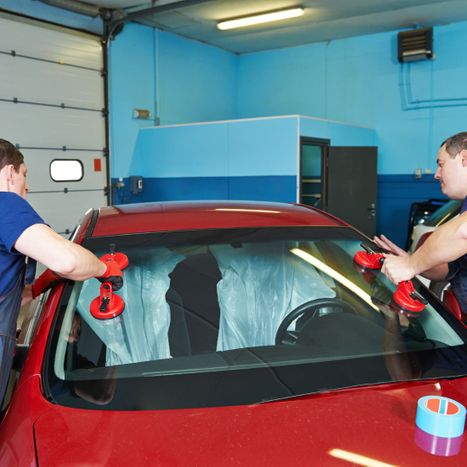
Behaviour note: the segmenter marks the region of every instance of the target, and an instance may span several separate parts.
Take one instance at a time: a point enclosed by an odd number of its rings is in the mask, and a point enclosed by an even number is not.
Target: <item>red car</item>
[[[87,213],[73,237],[98,255],[124,253],[128,258],[123,287],[113,295],[96,280],[61,282],[43,295],[31,320],[25,322],[20,335],[12,381],[16,383],[0,423],[0,466],[245,465],[405,465],[466,465],[467,453],[465,435],[446,437],[430,435],[415,424],[418,400],[425,396],[443,396],[467,406],[467,328],[416,280],[415,290],[426,302],[421,311],[402,310],[394,295],[396,289],[378,269],[365,269],[353,259],[359,250],[372,248],[370,240],[342,221],[310,207],[273,203],[220,202],[173,202],[109,207]]]

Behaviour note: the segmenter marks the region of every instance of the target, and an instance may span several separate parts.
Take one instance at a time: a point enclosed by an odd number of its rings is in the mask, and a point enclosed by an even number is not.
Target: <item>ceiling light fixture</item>
[[[300,16],[304,14],[304,9],[300,7],[288,9],[253,15],[229,20],[222,21],[217,24],[218,29],[223,30],[227,30],[235,28],[239,28],[259,24],[276,21],[283,20]]]

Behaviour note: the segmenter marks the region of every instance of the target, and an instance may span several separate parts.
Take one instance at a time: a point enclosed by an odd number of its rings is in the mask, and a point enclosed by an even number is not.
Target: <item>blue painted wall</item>
[[[378,172],[382,174],[409,174],[419,168],[434,171],[436,148],[445,137],[462,129],[467,115],[467,91],[464,76],[467,67],[459,58],[463,53],[462,44],[467,42],[467,22],[434,28],[436,60],[401,65],[396,60],[397,32],[383,33],[297,47],[237,56],[206,45],[170,34],[156,31],[153,37],[137,43],[155,55],[148,67],[153,67],[154,85],[145,90],[148,95],[154,94],[158,104],[156,111],[162,124],[182,123],[278,115],[298,114],[342,121],[375,129],[380,153]],[[133,39],[126,29],[117,37],[115,44]],[[115,61],[132,62],[132,56],[119,54]],[[111,100],[120,99],[121,90],[115,87]],[[113,120],[123,119],[121,115],[112,115]],[[422,103],[413,103],[418,100],[426,101]]]
[[[130,166],[134,151],[138,131],[142,128],[154,125],[154,120],[138,120],[134,118],[133,110],[137,108],[150,110],[153,119],[156,107],[155,60],[155,32],[153,28],[146,27],[128,23],[116,40],[111,41],[109,49],[109,75],[108,80],[110,97],[109,101],[110,123],[110,147],[111,151],[110,172],[112,177],[124,177],[130,175]]]
[[[126,25],[121,33],[111,42],[109,50],[110,110],[111,145],[112,157],[111,172],[112,178],[128,176],[139,129],[160,124],[165,125],[170,124],[230,119],[235,118],[235,104],[236,56],[228,52],[152,28],[130,23]],[[134,120],[133,115],[133,108],[143,108],[151,111],[152,120]]]
[[[242,55],[238,59],[238,117],[246,117],[295,113],[343,121],[372,128],[377,131],[377,144],[380,151],[379,174],[411,174],[418,168],[434,170],[437,148],[440,142],[448,136],[464,129],[467,118],[467,63],[460,58],[465,56],[464,45],[467,41],[467,22],[434,28],[434,46],[437,60],[402,65],[397,62],[397,32],[383,33],[285,49]],[[423,104],[404,104],[403,100],[411,90],[413,100],[425,100]]]
[[[124,180],[126,187],[114,193],[117,200],[126,202],[161,200],[206,199],[246,199],[295,202],[298,144],[298,117],[285,117],[248,120],[239,120],[202,124],[181,125],[149,128],[140,131],[138,137],[130,170],[131,174],[145,175],[144,191],[141,195],[133,196],[129,193],[127,180]]]
[[[373,130],[335,122],[298,116],[285,116],[206,123],[156,127],[143,129],[139,133],[130,172],[152,177],[252,176],[287,175],[298,175],[298,152],[299,136],[313,136],[323,138],[329,138],[334,145],[374,145],[375,135]]]
[[[237,57],[233,54],[214,47],[169,33],[157,31],[158,44],[156,41],[156,67],[158,90],[158,110],[161,124],[174,124],[192,122],[200,122],[232,119],[236,117],[236,75]]]

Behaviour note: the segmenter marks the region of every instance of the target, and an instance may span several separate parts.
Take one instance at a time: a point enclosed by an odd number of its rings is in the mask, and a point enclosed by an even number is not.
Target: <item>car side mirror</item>
[[[453,316],[459,321],[466,326],[464,313],[462,311],[456,297],[455,296],[450,287],[444,291],[443,300],[444,305]]]

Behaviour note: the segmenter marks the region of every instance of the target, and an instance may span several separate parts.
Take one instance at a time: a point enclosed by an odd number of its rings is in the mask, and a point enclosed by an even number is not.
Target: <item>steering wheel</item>
[[[290,312],[283,320],[277,330],[275,340],[275,345],[280,345],[284,343],[291,344],[297,340],[298,336],[298,332],[291,332],[287,330],[291,323],[300,317],[310,315],[308,319],[319,317],[318,310],[329,307],[342,309],[345,312],[355,313],[355,311],[348,303],[336,298],[323,298],[309,301],[302,304]]]

